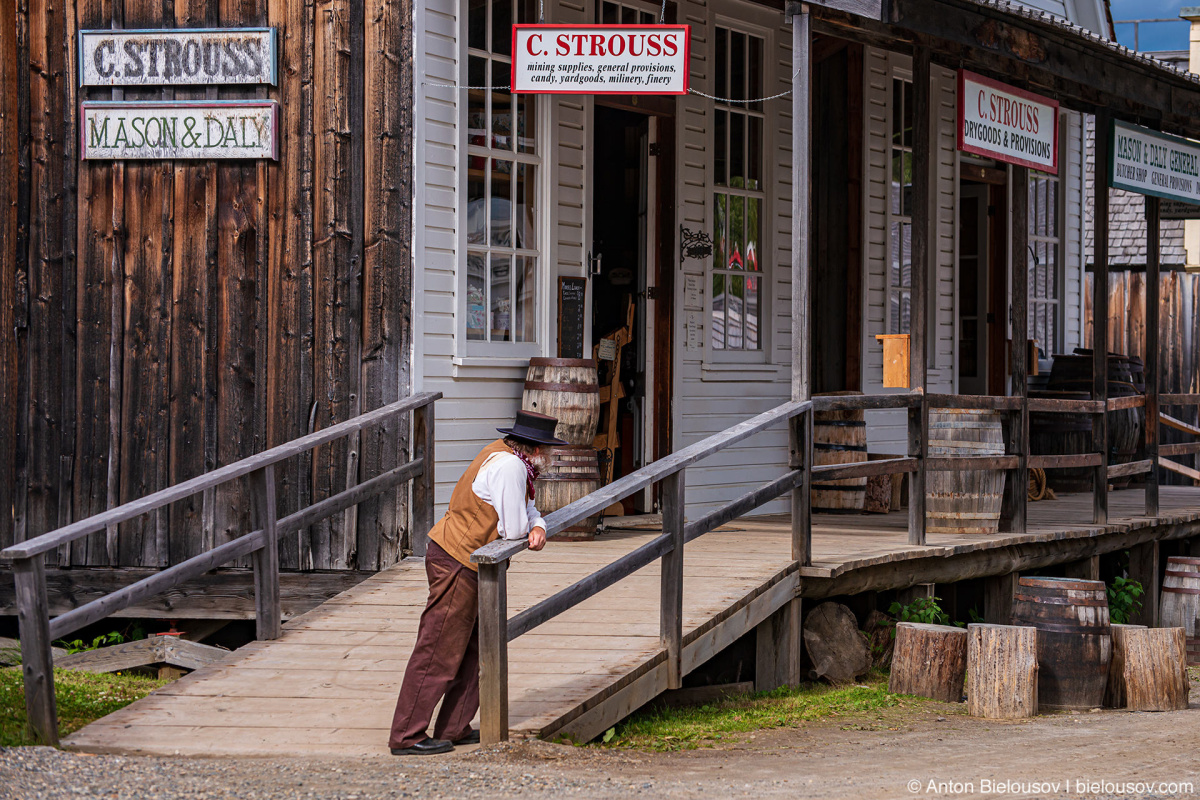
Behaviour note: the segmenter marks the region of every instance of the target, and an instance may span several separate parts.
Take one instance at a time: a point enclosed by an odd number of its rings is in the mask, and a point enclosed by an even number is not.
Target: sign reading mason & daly
[[[1058,102],[965,70],[959,70],[959,91],[958,150],[1053,174],[1058,174]]]
[[[684,94],[688,93],[689,29],[687,25],[576,25],[519,24],[513,26],[511,86],[514,93],[619,94]]]
[[[1112,129],[1109,186],[1191,204],[1200,203],[1200,143],[1158,132],[1151,129],[1115,120]]]
[[[114,102],[100,101],[81,103],[81,150],[83,159],[190,159],[277,158],[277,126],[278,106],[275,101],[187,101],[165,102]]]
[[[230,29],[96,30],[79,31],[79,66],[81,86],[195,85],[239,84],[277,84],[276,36],[274,28],[236,28]]]

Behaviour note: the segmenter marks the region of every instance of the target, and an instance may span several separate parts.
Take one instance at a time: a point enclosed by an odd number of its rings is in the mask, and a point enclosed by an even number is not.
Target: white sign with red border
[[[958,114],[958,150],[1058,175],[1058,102],[965,70],[959,70]]]
[[[519,24],[513,26],[511,85],[513,93],[614,94],[645,94],[674,95],[688,93],[689,31],[688,25],[579,25]]]

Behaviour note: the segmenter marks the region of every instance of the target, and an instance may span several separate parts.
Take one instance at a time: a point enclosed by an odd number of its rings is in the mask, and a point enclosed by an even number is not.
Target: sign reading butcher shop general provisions
[[[1151,129],[1115,120],[1112,129],[1109,183],[1112,187],[1190,204],[1200,203],[1200,143],[1158,132]]]
[[[80,86],[216,85],[221,84],[277,84],[276,36],[274,28],[236,28],[230,29],[97,30],[85,30],[78,33]]]
[[[514,93],[621,94],[684,94],[688,93],[689,30],[687,25],[574,25],[513,25],[511,86]]]
[[[965,70],[959,70],[959,101],[958,150],[1053,174],[1058,174],[1058,102],[999,82]]]
[[[277,106],[276,101],[179,101],[174,102],[84,102],[81,106],[81,151],[83,159],[278,159]]]

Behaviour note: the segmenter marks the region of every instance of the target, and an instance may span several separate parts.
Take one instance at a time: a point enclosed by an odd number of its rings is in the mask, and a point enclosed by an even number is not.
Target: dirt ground
[[[278,759],[171,759],[80,755],[39,748],[16,748],[0,752],[0,797],[27,800],[59,798],[315,798],[345,800],[385,798],[557,798],[561,797],[624,798],[629,796],[683,798],[764,797],[866,799],[918,797],[1200,797],[1200,705],[1194,701],[1189,711],[1156,714],[1115,711],[1054,714],[1023,722],[999,723],[965,717],[961,706],[931,706],[922,711],[898,710],[835,718],[827,722],[749,734],[719,748],[659,753],[527,742],[461,751],[448,756],[348,760]]]

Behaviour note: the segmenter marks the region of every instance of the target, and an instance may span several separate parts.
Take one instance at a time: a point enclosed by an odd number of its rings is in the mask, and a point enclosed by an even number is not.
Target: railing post
[[[810,566],[812,561],[811,520],[811,493],[813,454],[813,432],[814,412],[811,408],[789,419],[790,456],[789,465],[791,470],[803,469],[801,483],[791,492],[792,557],[802,566]]]
[[[660,634],[662,645],[667,653],[668,675],[668,689],[677,689],[682,687],[682,614],[685,517],[685,469],[663,478],[661,495],[663,514],[663,533],[672,536],[673,549],[661,558]]]
[[[1149,517],[1157,517],[1159,513],[1158,432],[1159,413],[1158,392],[1160,257],[1160,203],[1157,197],[1146,195],[1145,200],[1145,212],[1147,231],[1147,262],[1145,300],[1145,348],[1144,375],[1146,390],[1145,419],[1145,440],[1146,458],[1151,461],[1151,468],[1145,477],[1145,514]],[[1152,599],[1156,611],[1158,601]]]
[[[478,612],[480,658],[480,735],[482,744],[491,744],[508,740],[508,660],[507,655],[508,625],[506,577],[508,559],[495,564],[479,563]]]
[[[412,450],[414,459],[419,458],[424,459],[424,466],[420,475],[412,481],[412,512],[411,546],[414,556],[425,557],[428,540],[428,534],[434,523],[435,463],[434,425],[435,421],[434,404],[431,402],[414,410],[412,434]]]
[[[931,85],[931,54],[928,46],[918,46],[914,48],[912,63],[913,75],[912,233],[911,294],[909,384],[912,391],[920,394],[920,405],[908,412],[909,455],[917,458],[916,471],[909,473],[909,545],[924,545],[926,541],[926,502],[925,459],[927,448],[929,411],[926,398],[928,371],[928,319],[931,248],[930,221],[933,214],[930,173],[932,132],[930,123]]]
[[[263,546],[252,554],[254,574],[256,617],[256,638],[260,640],[277,639],[281,634],[281,621],[282,615],[280,591],[279,558],[275,477],[273,464],[251,473],[249,477],[255,513],[255,522],[263,532]]]
[[[1099,170],[1107,169],[1110,153],[1110,114],[1105,110],[1099,110],[1095,116],[1095,154],[1093,163],[1097,165],[1097,178],[1094,182],[1094,248],[1092,338],[1093,356],[1093,400],[1107,402],[1107,335],[1108,313],[1109,204],[1108,181],[1101,178],[1102,174]],[[1093,470],[1093,522],[1097,525],[1107,525],[1108,509],[1108,476],[1107,409],[1103,409],[1093,416],[1093,450],[1100,453],[1100,464]]]
[[[44,744],[58,746],[58,730],[49,623],[49,613],[43,555],[37,555],[30,558],[16,560],[13,565],[25,692],[25,702],[28,724],[35,738]]]
[[[908,410],[908,455],[917,459],[916,469],[908,474],[909,497],[908,542],[912,545],[926,545],[926,504],[925,481],[929,412],[927,399],[922,395],[917,406]]]
[[[1029,482],[1028,458],[1029,450],[1028,389],[1028,168],[1014,165],[1011,169],[1012,216],[1011,251],[1014,255],[1010,279],[1012,337],[1010,351],[1010,369],[1013,396],[1021,398],[1021,406],[1016,412],[1006,412],[1008,419],[1006,443],[1008,453],[1017,455],[1018,466],[1007,473],[1001,508],[1000,530],[1025,533],[1027,526],[1028,488]]]

